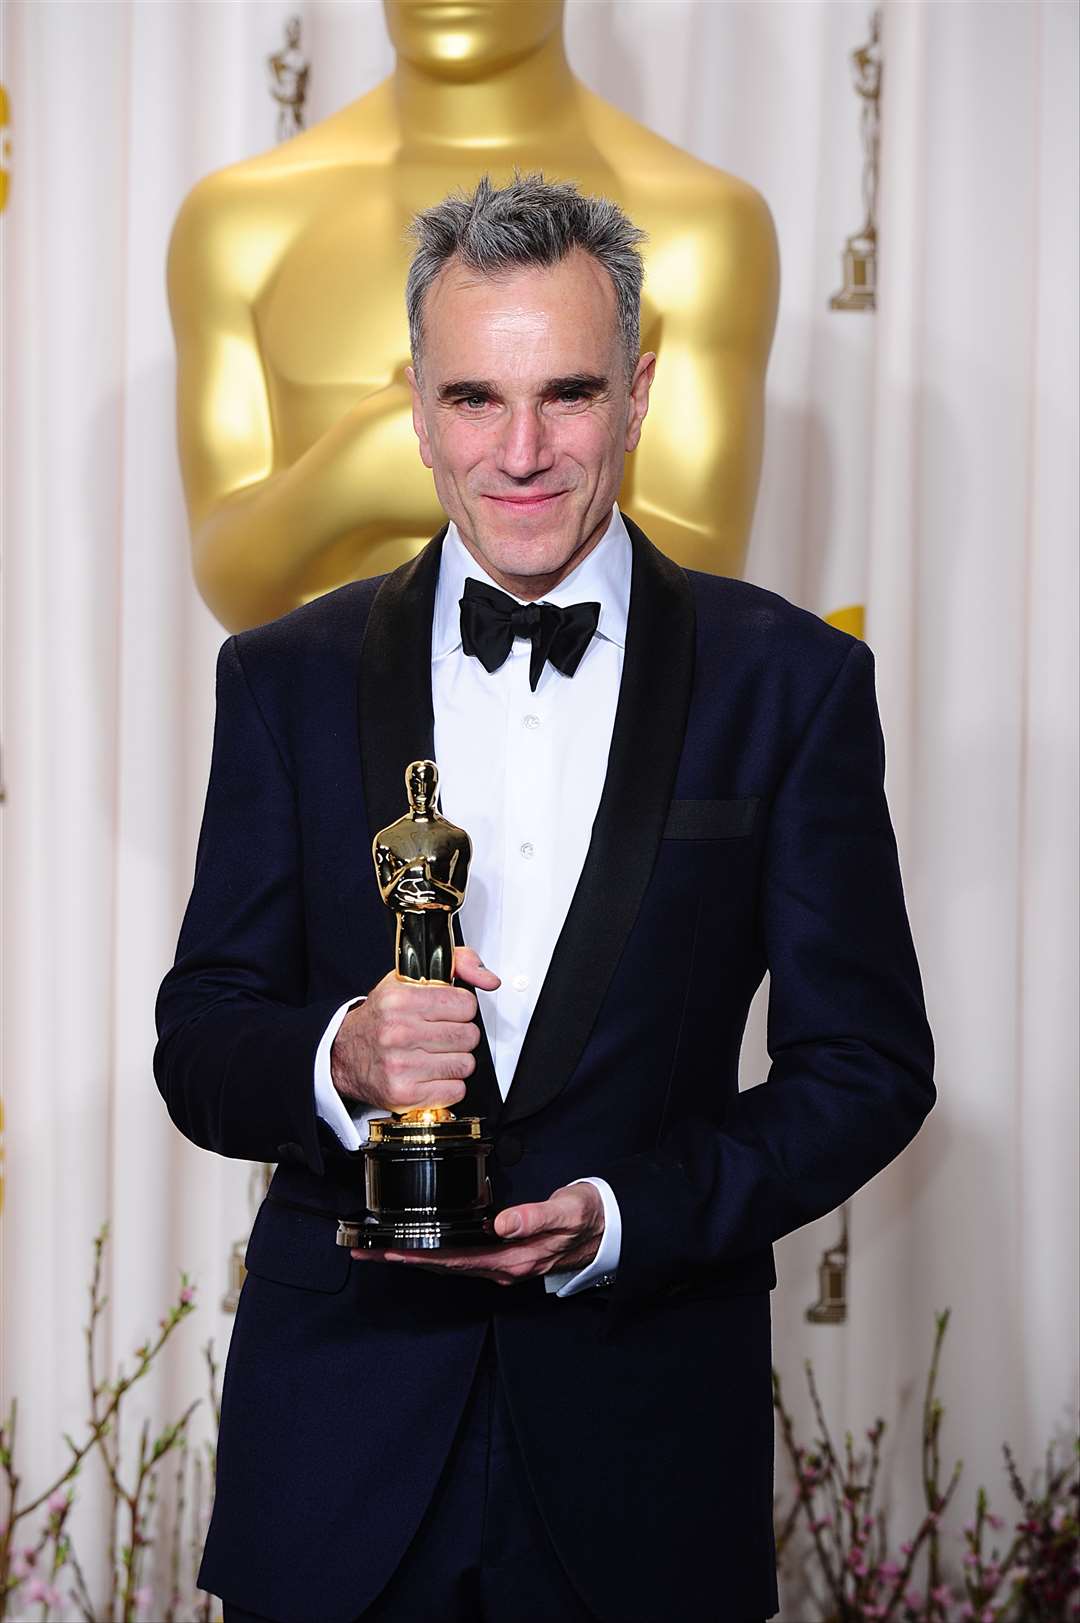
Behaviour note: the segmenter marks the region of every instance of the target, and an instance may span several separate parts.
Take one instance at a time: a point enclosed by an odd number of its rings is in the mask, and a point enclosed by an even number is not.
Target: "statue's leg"
[[[427,976],[428,980],[448,983],[452,982],[453,958],[453,944],[451,928],[451,913],[442,911],[432,911],[425,915],[427,922],[428,965]]]
[[[425,914],[421,912],[398,912],[396,916],[397,925],[396,946],[396,969],[399,977],[407,981],[418,982],[428,978],[426,972],[426,949]]]

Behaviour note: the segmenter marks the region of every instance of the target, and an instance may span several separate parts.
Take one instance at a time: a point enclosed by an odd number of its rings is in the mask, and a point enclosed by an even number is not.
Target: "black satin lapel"
[[[411,761],[433,756],[433,716],[431,686],[431,630],[444,527],[416,558],[387,576],[378,591],[370,609],[361,651],[358,694],[359,736],[363,780],[370,838],[402,815],[407,805],[405,770]]]
[[[543,1109],[566,1085],[579,1061],[648,885],[665,825],[683,745],[693,677],[695,629],[695,603],[684,571],[652,546],[642,531],[623,515],[633,546],[631,590],[624,664],[605,782],[581,876],[554,952],[500,1120],[502,1126]]]
[[[361,651],[358,690],[359,740],[369,838],[397,819],[406,809],[405,769],[413,760],[434,758],[434,726],[431,681],[431,633],[444,527],[414,560],[390,574],[378,590],[369,613]],[[481,1020],[481,1044],[477,1052],[477,1065],[458,1113],[493,1116],[501,1106],[501,1098]],[[394,926],[390,910],[385,910],[391,950],[387,962],[391,967]]]
[[[476,1064],[473,1073],[466,1081],[466,1096],[456,1108],[456,1114],[482,1116],[491,1125],[502,1110],[503,1104],[478,998],[476,1020],[480,1033],[480,1042],[474,1053]],[[453,936],[458,945],[464,945],[460,923],[460,915],[454,915]]]

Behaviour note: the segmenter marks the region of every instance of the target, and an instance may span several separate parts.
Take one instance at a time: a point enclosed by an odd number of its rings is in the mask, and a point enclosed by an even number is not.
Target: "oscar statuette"
[[[338,1222],[337,1245],[355,1248],[421,1250],[458,1248],[490,1242],[493,1205],[486,1165],[492,1146],[478,1117],[455,1117],[451,1110],[441,1107],[411,1110],[369,1123],[369,1138],[363,1149],[366,1217]],[[376,835],[372,849],[380,895],[396,917],[395,970],[398,980],[417,985],[453,983],[453,917],[463,904],[473,846],[467,833],[442,817],[436,809],[438,770],[433,761],[412,761],[405,773],[409,812]]]

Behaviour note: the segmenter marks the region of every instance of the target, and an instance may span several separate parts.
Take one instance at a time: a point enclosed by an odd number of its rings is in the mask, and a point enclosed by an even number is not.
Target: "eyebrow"
[[[554,398],[564,393],[574,391],[593,396],[604,393],[609,387],[609,380],[606,376],[588,373],[576,373],[546,380],[540,391],[542,398]],[[491,380],[463,379],[442,384],[436,391],[438,401],[449,403],[474,396],[498,397],[499,391],[497,387]]]

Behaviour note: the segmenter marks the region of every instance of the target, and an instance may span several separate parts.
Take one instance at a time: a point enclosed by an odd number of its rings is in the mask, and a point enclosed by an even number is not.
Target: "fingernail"
[[[520,1217],[515,1216],[508,1219],[502,1227],[502,1233],[504,1237],[509,1237],[518,1233],[522,1228],[522,1222]]]

